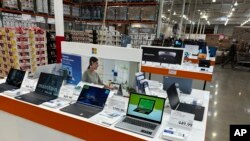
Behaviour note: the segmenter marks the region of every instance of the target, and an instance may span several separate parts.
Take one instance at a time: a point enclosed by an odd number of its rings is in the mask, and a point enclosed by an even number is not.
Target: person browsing
[[[93,83],[95,84],[104,85],[105,88],[113,89],[109,86],[104,84],[102,80],[100,79],[99,75],[96,71],[99,65],[98,63],[98,59],[95,57],[91,57],[89,60],[89,64],[88,68],[84,73],[82,79],[83,82]]]

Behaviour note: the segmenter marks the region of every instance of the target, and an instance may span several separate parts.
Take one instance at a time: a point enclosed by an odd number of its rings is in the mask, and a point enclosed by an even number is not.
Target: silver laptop
[[[153,138],[158,130],[159,127],[162,121],[162,117],[164,112],[165,99],[163,98],[141,94],[135,93],[131,93],[130,96],[128,105],[127,109],[127,113],[124,119],[123,119],[115,125],[115,127],[123,129]]]

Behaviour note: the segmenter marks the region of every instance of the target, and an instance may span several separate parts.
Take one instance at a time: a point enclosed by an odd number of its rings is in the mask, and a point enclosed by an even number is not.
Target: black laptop
[[[150,114],[153,110],[155,104],[155,100],[148,99],[142,98],[140,98],[137,108],[133,111],[145,114]]]
[[[199,67],[202,67],[209,68],[211,64],[211,61],[210,60],[200,59],[199,62]]]
[[[11,68],[8,75],[5,83],[0,84],[0,93],[8,90],[18,89],[20,88],[23,81],[25,75],[25,71],[19,70],[17,69]]]
[[[65,112],[80,116],[82,117],[89,118],[102,111],[105,105],[107,99],[110,92],[110,90],[108,89],[101,88],[92,86],[84,85],[79,97],[76,103],[70,105],[61,109],[60,110]]]
[[[44,73],[42,72],[40,75],[35,91],[27,94],[21,95],[14,98],[31,103],[38,105],[42,104],[43,103],[57,98],[63,81],[63,77],[61,76],[56,75],[52,74]]]
[[[176,110],[184,112],[190,113],[195,115],[195,118],[194,119],[198,121],[202,121],[203,119],[204,112],[205,108],[202,106],[189,104],[183,103],[180,102],[176,88],[175,83],[173,84],[167,89],[167,93],[171,109],[174,110]]]

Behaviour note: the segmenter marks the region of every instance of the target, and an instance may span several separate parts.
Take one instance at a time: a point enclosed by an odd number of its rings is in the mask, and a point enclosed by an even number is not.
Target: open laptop
[[[8,90],[18,89],[20,88],[23,81],[25,75],[25,71],[20,70],[12,68],[11,68],[9,72],[5,83],[0,84],[0,93]]]
[[[167,76],[165,77],[164,75],[163,80],[163,89],[166,90],[174,83],[178,83],[178,87],[181,92],[185,94],[191,94],[192,90],[192,84],[193,80],[191,79],[183,78],[175,77]]]
[[[48,73],[52,73],[52,71],[57,69],[62,66],[60,65],[62,64],[50,64],[46,65],[38,66],[36,70],[32,76],[31,74],[32,79],[34,79],[39,78],[39,77],[41,73],[41,72]]]
[[[79,97],[76,103],[70,105],[61,109],[60,110],[65,112],[80,116],[82,117],[89,118],[102,111],[105,105],[107,99],[110,92],[110,90],[108,89],[101,88],[92,86],[84,85]]]
[[[62,84],[63,80],[63,77],[61,76],[56,75],[52,74],[44,73],[42,72],[40,75],[35,91],[27,94],[21,95],[14,98],[31,103],[38,105],[43,103],[57,98],[59,94],[60,88]]]
[[[111,87],[115,88],[114,89],[115,94],[121,96],[123,96],[122,88],[121,84],[113,82],[111,82]]]
[[[155,100],[148,99],[142,98],[140,98],[137,108],[133,111],[145,114],[150,114],[153,110],[155,104]]]
[[[211,61],[210,60],[200,59],[199,62],[199,67],[202,67],[209,68],[211,64]]]
[[[184,112],[190,113],[195,115],[195,118],[194,119],[198,121],[202,121],[203,119],[204,112],[205,108],[202,106],[190,104],[182,103],[180,102],[176,88],[175,83],[173,84],[167,89],[167,93],[171,109],[174,110],[176,110]]]
[[[141,94],[135,93],[131,93],[130,96],[126,116],[119,122],[115,125],[115,127],[127,130],[133,132],[137,133],[150,137],[154,137],[162,121],[162,117],[164,112],[165,99],[163,98],[152,96]],[[148,112],[144,113],[136,110],[138,107],[138,103],[140,106],[141,99],[146,100],[142,103],[145,104],[147,103],[143,103],[150,100],[150,104],[145,107],[151,107],[153,104],[153,109],[149,114]],[[154,105],[153,103],[152,101],[154,101]]]

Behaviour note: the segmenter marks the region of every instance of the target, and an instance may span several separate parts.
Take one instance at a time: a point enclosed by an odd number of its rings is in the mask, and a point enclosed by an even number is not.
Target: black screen
[[[23,81],[25,75],[25,71],[14,69],[12,68],[9,73],[6,81],[7,84],[18,87],[19,88],[20,88]]]
[[[110,90],[102,88],[95,87],[86,85],[84,85],[80,95],[77,101],[81,103],[87,104],[89,105],[93,105],[99,107],[104,107],[107,99],[110,92]]]
[[[44,94],[49,95],[58,96],[59,92],[61,86],[63,81],[63,77],[61,76],[55,75],[53,74],[41,73],[38,81],[38,84],[37,84],[35,92],[40,94]]]
[[[172,109],[174,109],[175,110],[180,102],[177,91],[175,84],[176,83],[173,84],[167,89],[167,93],[169,101],[171,108]]]
[[[142,47],[143,51],[142,61],[158,62],[160,63],[177,64],[181,65],[182,64],[183,54],[183,49],[164,48],[158,48]]]

